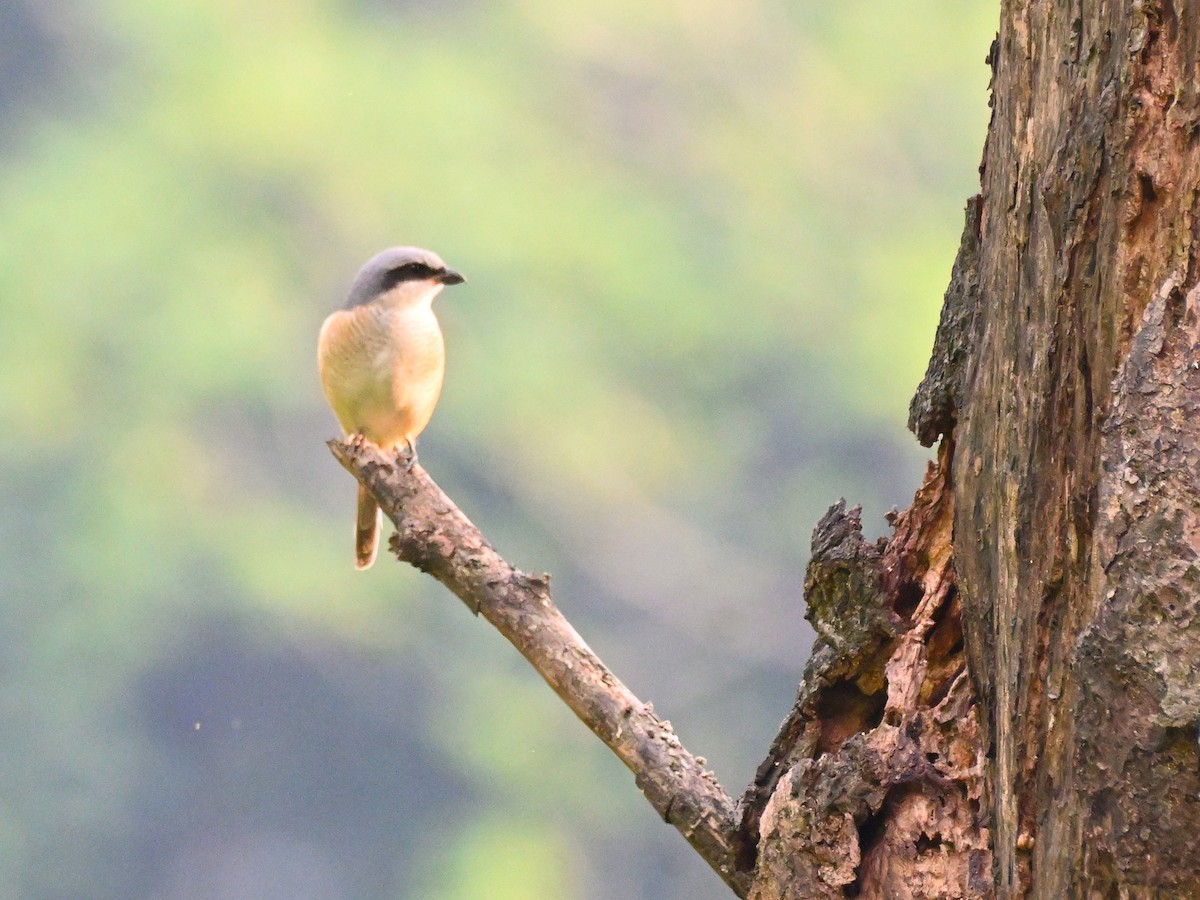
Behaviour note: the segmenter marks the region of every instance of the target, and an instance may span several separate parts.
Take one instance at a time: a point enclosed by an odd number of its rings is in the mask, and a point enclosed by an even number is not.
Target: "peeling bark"
[[[978,319],[979,295],[979,256],[981,197],[975,196],[967,202],[966,223],[952,271],[950,284],[945,293],[942,311],[927,372],[911,403],[908,426],[923,446],[930,447],[942,436],[951,434],[961,407],[966,375],[966,364],[973,341],[975,323]]]
[[[952,500],[947,481],[948,444],[908,511],[895,517],[893,538],[873,546],[862,539],[858,511],[835,505],[816,528],[806,585],[808,615],[819,635],[796,704],[739,808],[746,843],[742,860],[756,862],[752,900],[858,896],[951,898],[990,896],[991,859],[982,818],[983,763],[973,693],[965,670],[959,610],[951,563]]]

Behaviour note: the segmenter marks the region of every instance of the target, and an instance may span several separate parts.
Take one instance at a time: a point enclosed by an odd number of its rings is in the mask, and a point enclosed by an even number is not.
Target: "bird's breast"
[[[414,438],[427,424],[440,393],[444,369],[444,342],[436,317],[429,306],[395,309],[374,303],[333,313],[324,323],[319,340],[319,363],[324,391],[341,425],[349,434],[358,431],[384,448]]]

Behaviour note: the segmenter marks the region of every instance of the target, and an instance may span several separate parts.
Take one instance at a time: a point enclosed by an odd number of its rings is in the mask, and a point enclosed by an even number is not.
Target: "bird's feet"
[[[362,431],[356,431],[348,436],[347,441],[352,448],[361,449],[367,441]]]
[[[418,461],[418,457],[415,446],[410,439],[400,449],[398,455],[406,473],[411,471]]]

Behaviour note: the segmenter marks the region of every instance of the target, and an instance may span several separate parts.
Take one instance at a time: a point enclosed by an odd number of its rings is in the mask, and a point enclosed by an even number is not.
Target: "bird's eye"
[[[414,261],[397,266],[386,271],[383,276],[380,287],[380,291],[387,291],[403,282],[423,280],[433,278],[436,274],[436,270],[422,262]]]
[[[411,262],[403,265],[394,271],[404,279],[429,277],[434,271],[425,264],[420,262]]]

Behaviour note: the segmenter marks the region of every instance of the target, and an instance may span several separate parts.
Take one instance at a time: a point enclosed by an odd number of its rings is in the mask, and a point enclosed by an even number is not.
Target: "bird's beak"
[[[465,277],[457,271],[446,267],[437,277],[438,281],[445,285],[453,285],[460,284],[466,281]]]

